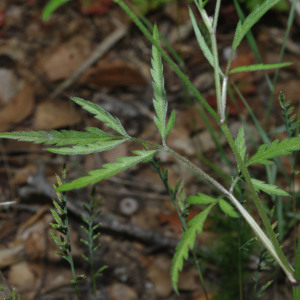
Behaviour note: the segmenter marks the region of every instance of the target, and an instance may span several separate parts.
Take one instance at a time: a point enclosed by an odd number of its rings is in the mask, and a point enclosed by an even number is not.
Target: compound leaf
[[[269,165],[273,163],[268,159],[271,159],[278,156],[290,154],[292,151],[296,151],[300,150],[300,138],[298,137],[294,138],[286,139],[280,142],[277,140],[273,141],[268,147],[267,144],[265,144],[261,145],[258,150],[256,154],[255,154],[250,158],[246,164],[246,168],[247,167],[252,164],[260,164]]]
[[[262,181],[257,179],[251,178],[251,181],[254,186],[254,187],[257,192],[262,191],[266,193],[271,195],[271,194],[283,196],[289,196],[289,194],[285,191],[272,184],[268,184]]]
[[[280,1],[281,0],[266,0],[262,3],[257,5],[254,9],[246,18],[242,24],[240,20],[238,23],[235,34],[232,49],[233,47],[233,51],[236,50],[242,40],[247,33],[258,20],[270,9]]]
[[[90,171],[88,176],[81,177],[69,183],[64,184],[56,188],[56,191],[68,191],[74,189],[78,189],[84,187],[88,185],[92,185],[102,180],[107,179],[118,173],[135,165],[141,162],[145,162],[151,159],[158,152],[155,150],[150,150],[148,151],[132,151],[137,156],[125,157],[120,157],[115,160],[118,162],[104,164],[101,169]]]
[[[179,274],[183,267],[183,263],[184,259],[187,259],[189,254],[189,250],[194,247],[195,238],[197,233],[200,234],[202,233],[204,223],[211,209],[214,205],[214,203],[208,207],[191,220],[188,224],[191,227],[183,233],[181,242],[177,245],[175,253],[172,260],[171,273],[171,281],[174,289],[178,294],[178,289],[177,285]]]
[[[109,113],[103,109],[99,106],[89,101],[76,97],[70,97],[70,99],[79,105],[84,109],[89,112],[95,115],[95,119],[96,118],[103,122],[110,128],[114,130],[124,136],[128,137],[127,133],[120,122],[119,119],[114,117]]]

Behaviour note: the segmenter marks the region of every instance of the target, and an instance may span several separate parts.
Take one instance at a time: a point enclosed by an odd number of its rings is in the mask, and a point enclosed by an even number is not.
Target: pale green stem
[[[265,210],[257,194],[253,185],[248,171],[244,164],[244,163],[237,149],[231,134],[226,124],[221,124],[221,128],[226,137],[227,140],[235,156],[240,169],[248,186],[250,193],[258,211],[265,227],[272,243],[274,248],[275,248],[278,256],[280,260],[287,270],[292,274],[293,270],[286,258],[279,244],[275,234],[266,214]],[[296,283],[295,278],[291,283]]]
[[[218,20],[220,8],[221,0],[217,0],[216,6],[215,9],[213,24],[213,31],[216,32]]]
[[[216,113],[199,92],[192,83],[173,60],[170,57],[164,49],[155,41],[150,33],[144,25],[127,5],[124,1],[118,0],[113,0],[113,2],[117,3],[128,15],[136,25],[140,29],[144,35],[152,44],[156,46],[159,50],[162,56],[175,72],[178,76],[183,82],[191,91],[199,102],[203,105],[210,115],[217,121],[219,121],[219,117]]]
[[[218,107],[218,111],[220,119],[220,123],[223,123],[225,120],[225,107],[226,105],[221,101],[222,97],[221,82],[219,70],[219,63],[217,45],[215,34],[215,33],[211,28],[210,31],[211,41],[212,47],[212,51],[214,67],[215,88],[216,92],[217,103]]]
[[[174,151],[169,148],[164,148],[165,151],[174,157],[182,162],[198,175],[208,182],[223,194],[228,197],[247,222],[254,232],[256,236],[260,239],[263,244],[280,266],[285,273],[292,284],[298,284],[294,277],[292,268],[289,264],[284,257],[284,261],[275,248],[273,243],[265,234],[257,223],[244,207],[240,203],[230,191],[229,191],[218,182],[210,176],[197,166],[184,157],[183,157]]]

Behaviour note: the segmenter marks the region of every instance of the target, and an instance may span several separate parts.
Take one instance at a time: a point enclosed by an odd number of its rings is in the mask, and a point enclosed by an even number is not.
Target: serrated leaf
[[[84,245],[88,246],[89,245],[88,241],[85,240],[81,238],[80,240]]]
[[[81,228],[88,236],[89,232],[88,229],[83,226],[81,226]]]
[[[202,232],[204,223],[211,209],[214,205],[214,203],[208,207],[191,220],[188,224],[191,227],[186,231],[184,232],[181,238],[181,242],[177,245],[175,253],[172,260],[171,273],[171,280],[173,288],[177,294],[178,292],[177,285],[179,274],[183,267],[183,261],[188,258],[189,252],[194,246],[195,238],[197,233],[199,234]]]
[[[58,225],[62,225],[62,220],[54,209],[49,210],[51,211],[51,213],[55,220]]]
[[[262,3],[257,5],[256,6],[252,12],[247,16],[243,23],[243,25],[239,20],[235,34],[232,49],[233,47],[233,51],[236,50],[242,40],[247,33],[258,20],[270,9],[280,1],[281,0],[267,0]]]
[[[235,144],[240,155],[244,162],[245,158],[246,150],[245,140],[244,131],[243,127],[240,127],[237,137],[235,141]]]
[[[43,10],[42,13],[42,17],[43,21],[47,21],[56,9],[62,5],[70,1],[71,0],[50,0]]]
[[[283,62],[285,63],[269,64],[258,64],[243,66],[238,67],[231,70],[230,69],[230,74],[242,72],[259,71],[263,70],[276,69],[289,66],[293,64],[290,62]]]
[[[104,164],[102,169],[90,171],[88,176],[81,177],[69,183],[64,184],[56,188],[56,191],[68,191],[74,189],[78,189],[84,187],[88,185],[92,185],[102,180],[107,179],[118,173],[135,165],[141,162],[144,162],[151,159],[158,152],[155,150],[151,150],[147,151],[132,151],[137,156],[125,157],[120,157],[116,159],[117,163],[110,163]]]
[[[70,147],[66,148],[67,147],[61,148],[47,148],[48,151],[51,152],[58,154],[67,155],[83,155],[110,150],[118,146],[128,140],[128,139],[125,138],[121,140],[105,141],[97,142],[90,144],[83,145]]]
[[[83,253],[81,253],[82,258],[86,261],[89,262],[89,258]]]
[[[99,245],[96,245],[93,249],[94,253],[95,252],[100,248],[101,244],[97,244]]]
[[[92,228],[94,231],[100,227],[101,225],[102,224],[97,224],[92,227]]]
[[[58,213],[61,214],[63,213],[63,210],[59,204],[54,200],[53,199],[53,203]]]
[[[105,123],[108,127],[114,130],[124,136],[128,137],[127,133],[120,122],[119,119],[114,117],[109,113],[103,109],[99,106],[89,101],[76,97],[71,97],[69,98],[82,107],[82,108],[91,113],[94,114],[94,117]]]
[[[256,154],[255,154],[250,158],[246,164],[246,168],[247,167],[252,164],[262,164],[266,165],[274,163],[268,160],[278,156],[291,154],[291,152],[300,150],[300,137],[295,137],[297,138],[286,139],[280,142],[277,140],[273,141],[270,145],[264,144],[260,146]]]
[[[55,243],[55,244],[60,245],[60,242],[58,238],[51,229],[50,231],[49,229],[49,232],[52,238]]]
[[[212,67],[214,67],[214,61],[212,53],[207,44],[201,33],[194,15],[192,10],[189,6],[189,11],[190,17],[193,27],[195,33],[199,46],[201,49],[208,62],[209,62]]]
[[[92,132],[83,132],[72,130],[63,130],[59,131],[55,130],[45,131],[30,131],[12,132],[0,133],[0,138],[16,139],[16,140],[28,142],[33,142],[38,144],[53,145],[59,146],[74,145],[83,145],[90,144],[95,142],[111,140],[118,138],[118,137],[108,134],[107,134],[100,130],[94,130],[93,128]],[[91,128],[87,128],[87,130],[91,131]]]
[[[255,296],[257,297],[255,298],[259,298],[263,296],[263,292],[273,283],[273,280],[271,280],[269,281],[260,288],[260,289]]]
[[[202,193],[198,193],[197,195],[193,195],[188,198],[188,203],[192,205],[201,205],[210,204],[216,202],[217,199],[214,198]]]
[[[89,221],[86,217],[82,216],[81,217],[82,221],[86,223],[87,224],[89,224]]]
[[[254,186],[254,187],[257,192],[262,191],[270,195],[275,194],[273,195],[290,196],[287,192],[281,189],[274,185],[270,184],[268,184],[262,181],[257,179],[251,178],[251,181]]]
[[[165,143],[166,135],[166,120],[168,104],[166,100],[166,93],[164,85],[163,68],[160,51],[159,51],[154,44],[152,47],[152,57],[151,64],[152,66],[151,73],[153,80],[152,84],[154,95],[153,104],[155,109],[156,115],[154,118],[154,121],[162,137],[163,143]],[[156,24],[153,29],[153,39],[159,44],[159,35],[158,30]]]
[[[165,136],[167,137],[173,128],[175,124],[175,120],[176,116],[175,110],[172,110],[172,111],[169,118],[166,126],[166,130],[164,131],[166,131]]]
[[[109,267],[107,266],[103,266],[99,268],[96,273],[96,276],[100,276],[103,271]]]
[[[98,233],[93,236],[93,240],[97,239],[101,234],[99,231]]]
[[[222,199],[219,199],[218,203],[221,210],[227,215],[232,218],[239,218],[240,216],[231,205],[232,204],[230,204],[226,201]]]

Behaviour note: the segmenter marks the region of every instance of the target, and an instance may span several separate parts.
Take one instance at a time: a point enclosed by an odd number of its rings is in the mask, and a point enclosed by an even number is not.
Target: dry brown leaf
[[[0,104],[7,104],[12,98],[16,96],[20,89],[20,81],[15,74],[13,70],[10,69],[0,68]]]
[[[143,86],[147,84],[147,82],[143,76],[136,67],[130,64],[126,61],[118,57],[113,58],[109,57],[100,62],[94,67],[90,69],[85,73],[80,81],[81,83],[86,84],[93,87],[93,86],[97,87],[102,86],[113,88],[113,87],[128,86]]]
[[[24,261],[14,265],[11,268],[8,275],[8,280],[11,285],[12,286],[16,288],[21,295],[22,293],[22,299],[29,300],[33,299],[35,293],[39,286],[41,277],[29,267],[31,265]]]
[[[110,294],[110,299],[113,300],[134,300],[138,299],[138,297],[135,291],[127,285],[119,283],[116,283],[112,285],[109,290]]]
[[[89,39],[83,36],[77,36],[58,47],[56,47],[52,53],[44,55],[40,58],[37,64],[37,69],[46,75],[47,78],[51,81],[55,81],[64,79],[69,77],[84,61],[88,57],[91,52],[91,47]]]
[[[53,99],[51,100],[47,100],[38,105],[34,117],[34,128],[37,130],[43,130],[56,129],[71,126],[81,121],[81,117],[79,113],[75,111],[71,103],[66,101],[62,101]]]
[[[147,277],[150,279],[154,286],[158,296],[161,297],[167,297],[172,291],[172,285],[170,279],[170,275],[171,261],[169,257],[165,255],[160,255],[155,258],[155,259],[152,264],[149,265],[147,272]]]
[[[12,186],[16,186],[26,184],[28,181],[28,177],[31,175],[35,174],[37,171],[37,165],[35,164],[30,164],[30,163],[24,166],[25,167],[19,168],[17,169],[12,180]]]
[[[0,131],[7,131],[13,125],[19,123],[28,117],[31,113],[33,109],[34,103],[34,94],[32,86],[28,83],[25,83],[19,93],[6,105],[0,110]]]
[[[13,246],[9,248],[5,249],[0,249],[0,267],[1,269],[8,266],[13,265],[23,260],[25,254],[25,250],[23,245],[16,245],[18,246]]]

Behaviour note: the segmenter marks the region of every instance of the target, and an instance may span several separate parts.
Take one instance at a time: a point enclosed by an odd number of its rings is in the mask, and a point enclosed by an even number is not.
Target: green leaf
[[[300,120],[295,121],[296,115],[297,114],[293,114],[294,110],[294,108],[295,107],[291,106],[291,101],[286,101],[285,96],[281,91],[279,97],[279,102],[281,107],[283,118],[284,118],[285,126],[288,136],[288,138],[294,137],[300,127]]]
[[[286,67],[292,65],[292,63],[290,62],[283,62],[285,63],[269,64],[258,64],[243,66],[235,68],[231,70],[230,69],[230,74],[242,72],[258,71],[265,70],[274,69],[278,69],[284,67]]]
[[[243,127],[240,127],[237,137],[235,141],[235,144],[240,155],[243,161],[245,160],[246,150],[245,140],[244,131]]]
[[[269,165],[274,163],[268,160],[278,156],[291,154],[291,152],[300,150],[300,137],[295,137],[297,138],[286,139],[280,142],[277,140],[273,141],[270,145],[264,144],[260,146],[256,154],[255,154],[250,158],[246,164],[246,168],[247,167],[252,164],[260,164]]]
[[[95,119],[96,118],[103,122],[110,128],[114,130],[124,136],[128,137],[127,133],[120,122],[119,119],[114,117],[109,113],[103,109],[99,106],[89,101],[76,97],[70,97],[71,101],[72,100],[79,105],[84,109],[89,112],[95,115]]]
[[[58,247],[60,244],[60,240],[58,238],[52,230],[49,230],[49,232],[52,238],[56,245],[57,243]]]
[[[194,15],[192,10],[189,6],[189,11],[190,17],[193,27],[195,33],[199,46],[201,49],[208,62],[209,62],[212,67],[214,67],[214,61],[212,53],[207,44],[201,33]]]
[[[89,234],[89,233],[88,229],[83,226],[81,226],[81,228],[88,236]]]
[[[148,151],[132,151],[137,156],[127,157],[120,157],[116,159],[118,161],[115,163],[110,163],[104,164],[102,169],[94,170],[89,172],[89,176],[85,176],[77,179],[69,183],[64,184],[56,188],[56,191],[68,191],[74,189],[78,189],[84,187],[88,185],[92,185],[102,180],[107,179],[118,173],[135,165],[141,162],[145,162],[153,157],[157,152],[156,150],[150,150]]]
[[[193,195],[188,198],[188,203],[192,205],[201,205],[210,204],[216,202],[217,199],[211,197],[205,194],[199,193],[197,195]]]
[[[246,18],[243,23],[243,25],[239,20],[236,30],[233,42],[233,51],[236,50],[240,43],[244,37],[257,21],[270,9],[280,1],[281,0],[267,0],[262,3],[263,4],[258,4],[254,9]]]
[[[66,155],[84,155],[97,152],[101,152],[105,151],[110,150],[118,146],[129,139],[125,138],[121,140],[105,141],[103,141],[90,144],[83,145],[70,147],[66,148],[47,148],[48,151],[59,154]]]
[[[166,126],[166,137],[167,137],[173,128],[175,123],[175,119],[176,115],[175,110],[172,110],[171,114],[170,115],[169,119]]]
[[[281,189],[274,185],[270,184],[268,184],[262,181],[257,179],[251,178],[251,181],[254,186],[254,187],[257,192],[262,191],[268,194],[273,195],[271,194],[285,196],[290,196],[287,192]]]
[[[72,130],[64,130],[58,131],[54,130],[46,131],[28,131],[0,133],[0,138],[15,139],[21,141],[29,142],[33,142],[38,144],[53,145],[59,146],[74,145],[84,145],[96,142],[110,140],[118,138],[118,137],[106,133],[99,129],[95,128],[87,128],[88,132],[83,132]]]
[[[49,210],[51,211],[51,213],[55,220],[58,225],[62,225],[63,224],[62,220],[54,209]]]
[[[218,203],[221,210],[227,215],[232,218],[239,218],[240,216],[231,205],[232,204],[230,204],[226,201],[222,199],[219,199]]]
[[[191,227],[183,233],[181,242],[177,245],[175,253],[172,260],[171,273],[171,279],[172,285],[176,293],[178,293],[178,289],[177,285],[179,274],[183,267],[183,263],[184,259],[187,259],[189,254],[189,250],[193,248],[195,240],[196,233],[200,234],[202,232],[204,223],[211,209],[214,205],[214,203],[208,207],[191,220],[188,224]]]
[[[60,215],[63,214],[63,210],[61,206],[54,200],[53,199],[53,203],[57,211]]]
[[[88,241],[85,240],[81,238],[80,240],[84,245],[89,246],[89,245]]]
[[[43,10],[42,15],[42,19],[46,22],[57,8],[65,3],[69,2],[71,0],[52,0],[48,2],[48,3]]]
[[[89,258],[83,253],[81,253],[82,258],[86,261],[89,262]]]
[[[166,100],[166,92],[164,87],[163,66],[160,52],[154,44],[152,47],[152,58],[151,62],[152,66],[151,73],[153,80],[152,84],[154,95],[153,104],[155,109],[156,115],[154,118],[154,121],[162,137],[163,143],[165,143],[166,135],[166,120],[168,104]],[[156,24],[153,29],[153,39],[159,44],[159,35],[158,30]]]

